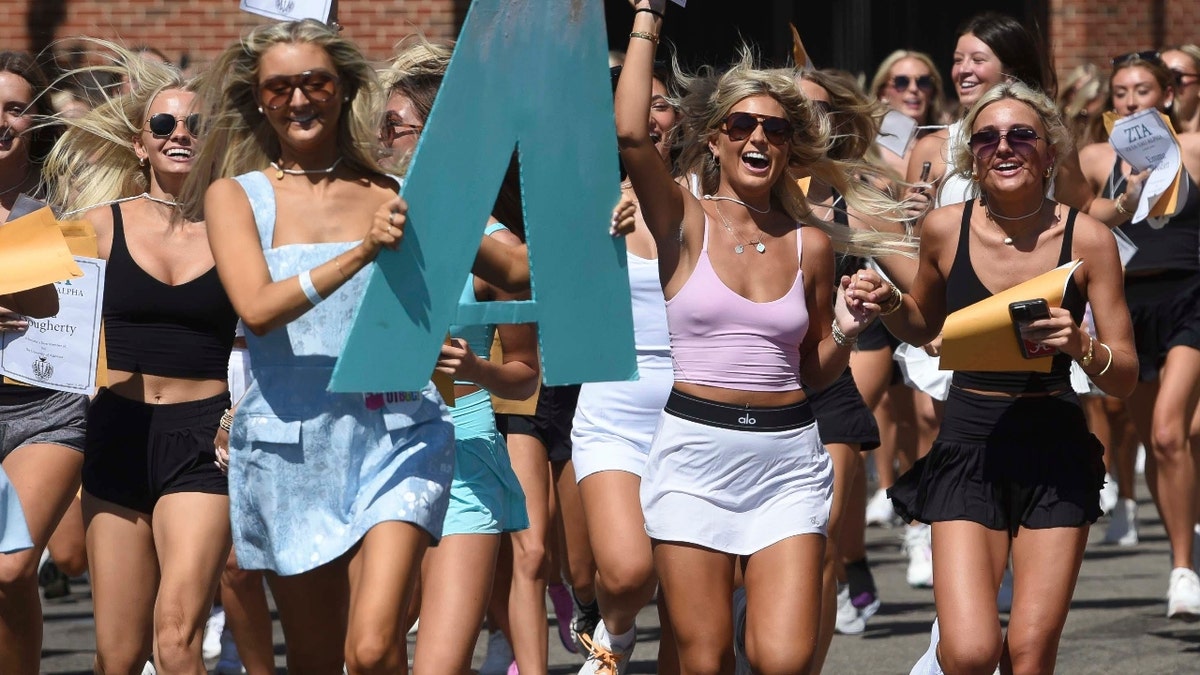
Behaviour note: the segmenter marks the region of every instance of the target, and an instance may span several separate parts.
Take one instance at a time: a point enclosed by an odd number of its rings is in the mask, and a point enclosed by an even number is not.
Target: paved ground
[[[1167,541],[1152,505],[1143,499],[1141,506],[1142,543],[1135,548],[1121,549],[1095,544],[1103,535],[1104,520],[1094,530],[1060,651],[1058,672],[1069,674],[1200,674],[1200,625],[1165,620],[1165,596],[1169,562]],[[927,646],[929,625],[933,615],[932,591],[909,589],[904,582],[905,560],[898,549],[898,530],[872,529],[868,535],[869,555],[885,603],[861,637],[836,636],[825,670],[834,674],[905,674]],[[77,585],[74,602],[46,604],[46,635],[43,654],[43,673],[90,675],[94,641],[90,599],[85,585]],[[654,610],[646,609],[639,623],[639,646],[630,673],[653,673],[658,634]],[[552,635],[549,673],[558,674],[576,673],[581,660],[565,651]],[[282,637],[276,624],[276,649],[279,672],[283,674]],[[485,640],[480,640],[474,664],[481,663]],[[1143,483],[1139,488],[1143,496],[1148,494]]]

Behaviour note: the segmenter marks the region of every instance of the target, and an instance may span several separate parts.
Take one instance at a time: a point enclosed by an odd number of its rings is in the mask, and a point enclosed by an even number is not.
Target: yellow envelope
[[[1050,306],[1061,307],[1068,280],[1083,260],[1075,260],[953,313],[945,320],[939,368],[943,370],[1050,372],[1053,356],[1026,359],[1022,355],[1009,311],[1009,305],[1014,302],[1043,298]]]
[[[83,273],[72,257],[72,253],[50,209],[46,207],[0,226],[0,295],[29,290],[68,279],[81,277]]]

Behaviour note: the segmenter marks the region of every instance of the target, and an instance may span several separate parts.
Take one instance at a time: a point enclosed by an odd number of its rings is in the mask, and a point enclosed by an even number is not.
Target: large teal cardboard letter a
[[[471,7],[442,87],[425,128],[403,190],[409,220],[400,250],[380,253],[329,387],[336,392],[414,390],[427,384],[448,326],[455,318],[462,323],[538,323],[544,382],[551,384],[633,379],[636,369],[624,242],[608,237],[608,223],[618,196],[617,156],[601,2],[582,0],[476,0]],[[533,301],[483,304],[470,316],[456,307],[514,146],[519,152],[533,288]]]

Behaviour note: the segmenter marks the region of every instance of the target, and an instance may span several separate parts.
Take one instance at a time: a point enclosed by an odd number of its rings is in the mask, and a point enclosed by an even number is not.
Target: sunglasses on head
[[[314,103],[325,103],[336,95],[339,82],[339,77],[323,69],[314,69],[294,75],[270,77],[259,85],[259,94],[263,105],[272,110],[276,110],[285,105],[292,97],[298,88],[308,100]]]
[[[1130,61],[1137,60],[1147,61],[1151,62],[1162,63],[1160,52],[1153,50],[1147,50],[1145,51],[1131,52],[1117,56],[1112,59],[1112,66],[1115,67]]]
[[[157,113],[149,117],[146,127],[155,138],[163,139],[168,138],[175,132],[179,122],[183,122],[189,135],[196,139],[200,135],[201,117],[198,113],[189,114],[185,117],[176,117],[168,113]]]
[[[415,125],[404,122],[401,119],[395,112],[390,111],[385,114],[385,118],[381,130],[381,137],[385,142],[390,143],[397,139],[411,135],[418,134],[423,130],[423,126]]]
[[[906,75],[898,75],[893,77],[891,81],[893,88],[897,91],[906,91],[914,79]],[[932,76],[928,75],[923,75],[915,78],[916,87],[921,91],[930,92],[934,91],[934,82]]]
[[[789,120],[778,117],[742,112],[736,112],[728,115],[723,122],[724,130],[731,141],[742,141],[750,137],[761,123],[764,135],[769,142],[774,145],[783,145],[790,141],[793,135],[793,126]]]
[[[1041,139],[1035,130],[1029,127],[1013,127],[1004,132],[994,129],[987,129],[976,132],[969,137],[968,145],[973,155],[977,158],[989,157],[995,154],[1001,140],[1006,140],[1010,148],[1015,152],[1029,154],[1035,150],[1037,141]]]

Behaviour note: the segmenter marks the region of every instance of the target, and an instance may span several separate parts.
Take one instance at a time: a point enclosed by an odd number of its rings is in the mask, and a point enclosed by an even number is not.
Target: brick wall
[[[1200,2],[1195,0],[1050,0],[1049,28],[1056,69],[1061,73],[1083,63],[1091,62],[1106,68],[1113,56],[1131,52],[1152,49],[1165,45],[1191,42],[1200,44]]]
[[[37,51],[56,40],[69,40],[72,36],[87,35],[115,40],[128,45],[147,44],[158,48],[176,62],[183,60],[200,63],[212,58],[250,27],[268,19],[239,11],[239,0],[0,0],[0,48]],[[339,0],[338,20],[345,28],[345,34],[358,42],[371,58],[381,60],[388,56],[394,43],[408,34],[418,31],[431,38],[452,37],[456,35],[470,0]]]

